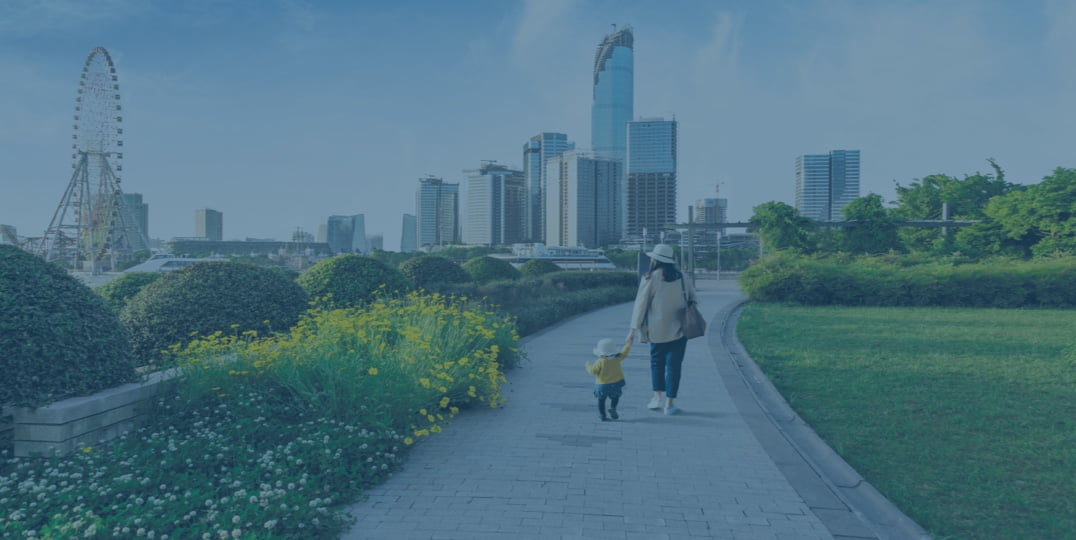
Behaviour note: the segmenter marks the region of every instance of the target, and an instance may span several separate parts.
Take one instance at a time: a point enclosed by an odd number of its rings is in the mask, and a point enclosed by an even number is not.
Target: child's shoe
[[[619,419],[619,416],[616,410],[617,409],[609,409],[609,415],[613,421]]]

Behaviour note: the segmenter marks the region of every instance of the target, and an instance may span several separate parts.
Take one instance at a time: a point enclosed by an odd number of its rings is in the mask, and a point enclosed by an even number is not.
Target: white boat
[[[549,246],[539,243],[533,244],[512,244],[512,254],[491,254],[492,257],[503,259],[511,263],[517,268],[529,260],[538,259],[549,260],[564,270],[615,270],[616,266],[605,256],[603,250],[580,247]]]
[[[171,254],[163,253],[153,254],[147,261],[131,267],[123,271],[123,273],[140,272],[169,272],[183,268],[199,262],[215,261],[219,262],[228,260],[223,258],[193,258],[177,257]]]

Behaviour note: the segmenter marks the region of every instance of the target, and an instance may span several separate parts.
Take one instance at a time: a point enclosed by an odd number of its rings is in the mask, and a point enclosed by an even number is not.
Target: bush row
[[[851,258],[836,256],[807,257],[781,254],[762,260],[741,274],[740,281],[745,291],[753,300],[767,302],[784,302],[808,305],[881,306],[926,306],[1012,308],[1076,308],[1076,257],[1034,261],[1020,261],[1003,259],[964,264],[958,259],[916,264],[884,257]]]

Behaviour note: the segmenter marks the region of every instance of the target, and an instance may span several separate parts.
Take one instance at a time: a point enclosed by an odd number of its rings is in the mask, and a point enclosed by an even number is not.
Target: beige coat
[[[693,286],[682,278],[671,282],[664,281],[661,269],[656,269],[649,278],[643,278],[638,290],[634,305],[630,328],[639,332],[643,342],[664,343],[674,341],[684,336],[681,326],[681,317],[686,305],[681,285],[683,281],[687,295],[691,301],[698,302]]]

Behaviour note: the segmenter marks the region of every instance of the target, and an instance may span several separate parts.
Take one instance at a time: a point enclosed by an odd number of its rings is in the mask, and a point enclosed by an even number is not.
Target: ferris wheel
[[[125,197],[121,188],[121,177],[123,169],[123,113],[118,76],[112,58],[106,49],[97,46],[87,57],[81,72],[75,104],[72,140],[72,176],[37,251],[48,260],[64,260],[72,269],[97,271],[114,268],[117,262],[131,257],[135,252],[148,250],[148,240],[133,207]]]

